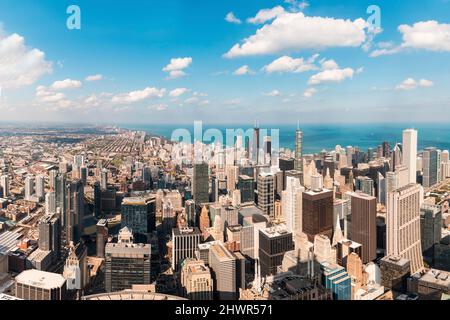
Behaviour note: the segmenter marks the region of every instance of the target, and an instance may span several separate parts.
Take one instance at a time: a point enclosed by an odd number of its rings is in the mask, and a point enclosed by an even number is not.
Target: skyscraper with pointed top
[[[303,132],[300,130],[299,126],[299,122],[297,128],[295,135],[295,150],[294,169],[303,172],[303,163],[302,159],[303,155],[302,149],[303,141]]]

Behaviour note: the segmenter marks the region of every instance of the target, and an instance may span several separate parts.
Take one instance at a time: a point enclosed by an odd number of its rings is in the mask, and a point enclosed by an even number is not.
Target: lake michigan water
[[[304,124],[299,127],[303,132],[304,136],[303,141],[303,148],[304,154],[309,154],[319,152],[324,149],[331,150],[337,145],[358,147],[362,150],[366,150],[370,147],[375,148],[384,141],[388,141],[392,147],[398,142],[402,143],[402,132],[404,129],[411,128],[418,130],[418,135],[419,143],[418,147],[419,151],[426,147],[436,147],[442,150],[450,150],[450,124],[442,123],[432,124],[421,124],[409,125],[403,124]],[[119,125],[123,128],[143,131],[170,139],[175,129],[187,129],[193,136],[193,123],[184,125],[170,125],[164,124],[140,125]],[[270,134],[270,129],[279,129],[279,135],[280,147],[293,149],[295,142],[295,131],[298,125],[285,125],[261,124],[260,129],[267,129]],[[251,124],[210,125],[203,122],[203,132],[211,128],[220,129],[225,134],[226,129],[241,129],[246,130],[253,127]]]

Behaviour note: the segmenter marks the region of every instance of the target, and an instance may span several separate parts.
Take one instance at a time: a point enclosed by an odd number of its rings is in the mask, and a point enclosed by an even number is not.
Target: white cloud
[[[330,47],[357,47],[362,45],[366,40],[366,33],[367,23],[362,19],[358,19],[354,21],[341,19],[305,16],[301,11],[296,13],[286,13],[279,16],[271,23],[265,25],[257,30],[255,34],[243,40],[243,44],[235,44],[223,57],[230,58],[245,56],[271,54],[288,50],[323,49]]]
[[[298,10],[303,10],[309,7],[309,3],[305,1],[289,0],[285,0],[284,2],[291,5],[291,8],[289,8],[293,11]]]
[[[175,98],[179,97],[189,91],[189,89],[185,88],[177,88],[175,89],[171,91],[170,90],[169,96]]]
[[[99,81],[103,79],[103,76],[101,74],[97,74],[95,75],[91,75],[85,78],[85,80],[89,82],[94,81]]]
[[[264,94],[264,95],[274,97],[282,95],[280,94],[282,93],[278,90],[275,89],[269,92]]]
[[[139,102],[149,98],[161,98],[164,96],[166,89],[160,89],[153,87],[148,87],[144,89],[118,95],[116,95],[112,97],[111,102],[115,104],[123,104]]]
[[[338,64],[333,60],[331,59],[329,60],[323,60],[321,61],[321,65],[323,70],[330,70],[339,68]]]
[[[284,8],[280,6],[276,6],[276,7],[269,9],[263,9],[258,12],[255,17],[247,19],[247,22],[253,24],[261,24],[271,20],[285,13],[285,12]]]
[[[314,75],[309,79],[308,84],[313,85],[317,85],[322,83],[331,82],[341,82],[345,80],[347,78],[353,78],[354,72],[355,71],[351,68],[347,68],[343,69],[336,68],[338,69],[330,69],[322,71]]]
[[[226,16],[225,19],[227,22],[236,24],[240,24],[242,23],[241,20],[236,17],[233,12],[229,12]]]
[[[148,107],[149,110],[156,111],[162,111],[166,110],[168,106],[166,105],[168,104],[159,104],[155,105],[152,105]]]
[[[407,78],[400,84],[396,86],[396,90],[413,90],[419,87],[430,87],[434,86],[434,83],[432,81],[424,79],[417,81],[415,79],[411,78]]]
[[[248,65],[243,65],[245,66],[242,66],[233,72],[234,75],[241,76],[246,75],[253,74],[253,72],[249,67]]]
[[[313,88],[307,88],[304,93],[305,94],[303,94],[305,98],[311,98],[317,91],[317,89]]]
[[[182,77],[186,75],[186,74],[183,70],[190,66],[192,63],[192,58],[190,57],[186,57],[182,58],[173,58],[171,59],[169,64],[162,69],[163,71],[168,73],[169,75],[167,79],[174,79]]]
[[[4,88],[9,88],[14,89],[33,84],[36,81],[43,76],[52,72],[53,70],[52,63],[45,60],[45,53],[37,49],[27,47],[25,43],[25,38],[15,33],[6,37],[0,26],[0,86]]]
[[[204,100],[197,97],[199,96],[194,96],[185,100],[184,103],[188,104],[189,105],[195,105],[202,106],[210,104],[210,101],[208,100]]]
[[[372,57],[378,57],[384,55],[390,55],[398,53],[408,49],[414,49],[438,52],[450,52],[450,24],[441,24],[434,20],[414,23],[412,26],[404,24],[399,26],[398,30],[402,35],[403,42],[397,46],[390,44],[388,47],[375,50],[369,55]]]
[[[51,87],[54,90],[62,90],[79,88],[82,86],[81,82],[77,80],[68,79],[64,79],[66,80],[56,81],[54,82]]]
[[[261,69],[267,73],[271,73],[278,72],[280,73],[287,72],[299,73],[304,72],[311,70],[318,69],[313,63],[317,56],[314,56],[307,61],[302,58],[294,58],[287,56],[283,56],[268,64]]]

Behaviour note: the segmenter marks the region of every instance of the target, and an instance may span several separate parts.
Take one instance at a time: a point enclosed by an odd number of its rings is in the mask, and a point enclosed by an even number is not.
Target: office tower
[[[316,260],[320,263],[329,262],[327,263],[332,263],[334,262],[331,245],[330,239],[327,236],[323,235],[316,235],[314,238],[314,253]]]
[[[0,178],[0,185],[3,191],[3,195],[4,197],[8,197],[10,194],[9,177],[6,175],[2,175]]]
[[[395,171],[397,167],[397,166],[402,164],[402,152],[400,148],[399,144],[396,144],[391,154],[391,171]]]
[[[259,164],[260,160],[259,158],[260,140],[260,130],[257,123],[256,122],[254,130],[253,131],[252,151],[252,160],[257,164]]]
[[[56,183],[56,204],[57,212],[59,207],[59,211],[61,214],[61,223],[64,228],[67,224],[66,219],[67,203],[67,199],[66,192],[67,194],[66,182],[66,178],[65,174],[60,174],[57,176]]]
[[[156,219],[155,204],[154,198],[134,197],[129,197],[122,200],[121,211],[121,228],[128,227],[133,233],[136,242],[146,243],[151,232],[155,230]]]
[[[108,170],[104,168],[103,168],[101,172],[101,187],[102,189],[106,189],[108,185]]]
[[[43,217],[39,222],[38,226],[39,236],[38,245],[40,250],[47,251],[52,251],[52,260],[54,261],[58,259],[60,255],[61,247],[61,228],[60,219],[55,215],[51,214]]]
[[[269,136],[265,136],[263,139],[263,145],[264,155],[266,156],[268,155],[270,160],[272,153],[272,146],[271,137]]]
[[[242,271],[241,261],[220,242],[218,242],[211,245],[209,251],[209,265],[211,269],[212,276],[214,283],[214,288],[217,294],[217,298],[220,300],[237,300],[239,297],[239,288],[241,287]]]
[[[400,188],[409,184],[409,171],[407,167],[403,165],[398,165],[396,169],[397,181],[397,188]]]
[[[274,275],[277,271],[277,267],[282,265],[283,258],[285,253],[294,249],[293,234],[287,231],[285,225],[277,225],[277,226],[266,228],[259,231],[259,259],[261,266],[261,276]]]
[[[408,177],[409,175],[408,183],[416,183],[417,179],[417,166],[416,162],[417,156],[417,152],[418,134],[416,130],[412,129],[408,129],[403,131],[403,150],[402,154],[403,165],[407,166],[408,172]]]
[[[323,189],[323,176],[319,174],[315,174],[311,175],[311,190],[315,191],[319,191]]]
[[[49,191],[45,196],[45,208],[46,214],[51,214],[56,213],[56,193],[53,191]]]
[[[322,276],[322,282],[326,288],[332,291],[333,299],[336,300],[351,300],[351,279],[348,274],[344,267],[334,264],[326,263],[321,264]]]
[[[423,201],[423,187],[417,184],[410,184],[400,188],[389,194],[386,219],[387,235],[387,255],[401,256],[411,261],[411,273],[415,273],[423,268],[420,229],[420,208]]]
[[[386,256],[381,259],[380,263],[381,279],[381,285],[385,287],[386,289],[394,291],[396,293],[401,293],[406,291],[407,283],[407,279],[411,276],[410,261],[406,259],[399,256]]]
[[[108,240],[108,235],[109,231],[108,226],[108,220],[106,219],[103,219],[99,220],[96,226],[96,253],[97,257],[104,258],[105,256],[105,245]]]
[[[226,168],[227,189],[229,191],[233,191],[236,189],[236,185],[239,168],[237,166],[231,165],[227,165]]]
[[[181,271],[181,285],[183,289],[184,296],[190,300],[213,300],[213,282],[211,274],[210,268],[206,266],[204,261],[187,258],[183,261]]]
[[[361,257],[362,253],[362,245],[359,243],[347,239],[343,239],[339,241],[338,242],[336,248],[336,262],[340,265],[346,267],[347,263],[347,259],[350,254],[354,253]]]
[[[211,179],[211,202],[218,202],[219,200],[219,180],[216,176],[212,176]]]
[[[200,213],[199,222],[199,226],[200,230],[202,233],[206,232],[206,229],[210,227],[210,219],[208,210],[205,205],[203,207]]]
[[[195,201],[196,205],[200,205],[204,203],[209,203],[209,168],[207,163],[197,163],[194,164],[192,185],[193,199]]]
[[[430,256],[432,253],[435,244],[437,244],[441,241],[442,233],[442,207],[437,205],[422,204],[420,211],[421,238],[421,243],[423,252]]]
[[[189,227],[193,227],[197,226],[195,204],[196,203],[192,200],[187,200],[185,203],[185,211]]]
[[[45,183],[44,176],[42,175],[38,175],[36,176],[35,185],[36,195],[39,199],[43,199],[45,195]]]
[[[90,279],[89,271],[87,263],[87,247],[82,243],[84,242],[80,242],[75,246],[71,246],[70,249],[69,254],[65,262],[63,273],[63,275],[66,280],[68,290],[83,290],[89,283],[89,277]]]
[[[376,249],[377,249],[376,234],[377,201],[375,197],[366,194],[361,192],[356,192],[351,194],[351,211],[352,217],[351,229],[352,240],[362,244],[362,253],[360,257],[365,264],[376,259],[377,254]]]
[[[21,272],[15,279],[15,293],[17,298],[25,300],[64,300],[66,297],[66,281],[64,277],[59,274],[32,269]]]
[[[441,154],[441,179],[444,180],[449,177],[450,177],[450,161],[449,152],[448,150],[444,150]]]
[[[98,182],[95,182],[93,187],[94,195],[94,213],[95,217],[100,218],[102,215],[102,210],[101,206],[102,202],[102,198],[100,182],[96,181]]]
[[[131,231],[126,227],[120,230],[118,243],[107,243],[105,250],[105,290],[108,292],[113,292],[131,288],[135,284],[151,284],[151,246],[148,244],[134,243]]]
[[[241,202],[244,203],[250,202],[254,202],[255,198],[254,186],[254,182],[253,178],[246,175],[239,175],[238,178],[238,190],[240,190],[241,194]]]
[[[303,172],[303,132],[298,129],[296,130],[295,137],[295,151],[294,166],[294,170],[298,171]]]
[[[284,172],[284,182],[283,180],[284,187],[284,189],[286,185],[286,181],[287,177],[293,177],[299,179],[301,184],[304,185],[304,176],[303,172],[295,170],[289,170]]]
[[[49,173],[49,186],[52,191],[56,191],[56,187],[57,181],[58,171],[56,170],[50,170]]]
[[[347,146],[346,149],[347,166],[348,167],[353,167],[353,157],[354,151],[352,146]]]
[[[361,176],[357,177],[355,181],[356,181],[355,186],[356,190],[360,191],[368,195],[372,196],[375,194],[374,189],[374,181],[368,177],[364,176]]]
[[[88,170],[86,166],[81,166],[80,169],[80,178],[83,184],[84,185],[88,184],[87,183]]]
[[[438,150],[435,148],[426,148],[423,153],[423,183],[424,188],[429,188],[433,186],[438,183],[438,179],[439,175],[438,168],[440,168],[440,161],[438,161]]]
[[[275,188],[275,175],[268,173],[260,173],[258,177],[257,185],[258,195],[258,207],[266,214],[273,217],[274,213]]]
[[[377,201],[382,204],[385,205],[386,205],[386,178],[380,173],[378,173],[377,183],[378,189],[378,194]]]
[[[382,148],[382,156],[386,158],[390,157],[390,146],[389,142],[385,141],[384,143],[383,141]]]
[[[180,229],[175,227],[172,231],[172,270],[177,271],[184,259],[189,258],[195,258],[195,251],[200,243],[201,241],[201,231],[197,228],[186,228]]]
[[[84,186],[80,180],[73,180],[67,188],[66,230],[67,240],[69,244],[71,241],[75,244],[80,240],[83,233],[84,227],[83,221],[84,219],[84,208],[85,204],[84,199]]]
[[[25,180],[25,200],[31,200],[34,193],[34,178],[32,175],[28,175]]]
[[[324,188],[323,190],[317,192],[310,190],[303,192],[302,207],[303,207],[302,214],[303,217],[302,222],[303,232],[308,236],[308,240],[312,242],[317,234],[323,234],[331,239],[333,231],[333,192]]]
[[[287,177],[287,181],[286,190],[282,192],[282,212],[284,219],[286,223],[287,231],[295,235],[302,233],[302,192],[306,191],[301,185],[299,179],[291,177]]]

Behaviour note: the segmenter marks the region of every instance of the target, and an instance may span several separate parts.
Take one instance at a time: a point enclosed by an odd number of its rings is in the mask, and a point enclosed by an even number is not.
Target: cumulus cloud
[[[243,56],[273,54],[288,50],[323,49],[331,47],[357,47],[362,45],[366,40],[366,35],[367,23],[361,18],[353,21],[326,17],[320,17],[306,16],[301,12],[297,12],[291,13],[287,12],[276,17],[270,24],[266,24],[257,30],[255,34],[243,40],[242,44],[236,44],[223,56],[227,58],[233,58]]]
[[[370,55],[372,57],[378,57],[384,55],[390,55],[398,53],[408,49],[424,50],[438,52],[450,52],[450,24],[441,24],[434,20],[419,22],[415,23],[411,26],[406,24],[398,26],[398,30],[402,35],[403,42],[397,46],[391,45],[386,48],[381,48],[373,51]]]
[[[236,24],[240,24],[242,23],[241,20],[236,17],[233,12],[229,12],[226,16],[225,19],[227,22]]]
[[[189,67],[192,63],[192,58],[190,57],[186,57],[182,58],[173,58],[171,59],[169,64],[165,66],[162,70],[168,73],[168,75],[167,79],[174,79],[182,77],[186,75],[186,74],[183,70]]]
[[[91,75],[85,78],[86,81],[90,82],[95,81],[99,81],[103,79],[103,75],[99,74],[95,74],[97,75]]]
[[[4,88],[9,88],[14,89],[33,84],[36,81],[43,76],[52,72],[53,70],[52,63],[45,60],[45,53],[37,49],[27,47],[25,43],[25,39],[21,36],[17,34],[6,36],[0,26],[0,86]]]
[[[247,19],[247,22],[253,24],[261,24],[274,19],[275,18],[285,13],[285,12],[284,8],[280,6],[276,6],[276,7],[269,9],[263,9],[258,12],[255,17],[254,17]]]
[[[269,92],[264,94],[264,95],[274,97],[282,95],[280,94],[282,93],[278,90],[275,89]]]
[[[125,104],[139,102],[149,98],[161,98],[164,96],[166,89],[162,88],[163,89],[159,89],[154,87],[148,87],[142,90],[132,91],[128,93],[121,94],[113,96],[111,100],[112,103],[117,104]]]
[[[170,90],[169,96],[175,98],[179,97],[189,91],[189,89],[185,88],[177,88],[175,89],[171,91]]]
[[[51,87],[54,90],[62,90],[79,88],[82,86],[81,82],[77,80],[68,79],[64,79],[66,80],[56,81],[54,82]]]
[[[51,89],[53,88],[48,88],[45,86],[38,86],[36,89],[36,101],[38,104],[38,106],[44,106],[53,110],[57,110],[70,108],[70,107],[74,106],[74,103],[66,98],[66,95],[60,92],[56,92]]]
[[[316,85],[328,82],[341,82],[348,78],[353,78],[354,72],[355,71],[351,68],[339,69],[331,69],[322,71],[314,75],[309,79],[308,84],[312,85]]]
[[[318,68],[314,65],[314,61],[318,55],[313,56],[313,57],[306,61],[302,58],[293,58],[289,56],[283,56],[275,60],[269,64],[261,69],[267,73],[287,73],[285,72],[300,73],[316,69]]]
[[[245,66],[242,66],[233,72],[234,75],[241,76],[246,75],[253,74],[253,72],[249,67],[248,65],[243,65]]]
[[[307,88],[304,92],[304,94],[303,94],[305,98],[311,98],[317,91],[317,89],[313,88]]]
[[[417,88],[422,87],[426,88],[434,86],[434,83],[431,81],[426,79],[422,79],[418,81],[412,78],[407,78],[400,84],[396,86],[396,90],[404,90],[408,91],[409,90],[413,90]]]

